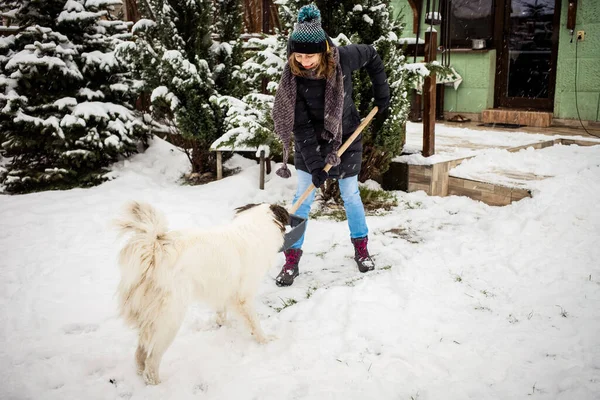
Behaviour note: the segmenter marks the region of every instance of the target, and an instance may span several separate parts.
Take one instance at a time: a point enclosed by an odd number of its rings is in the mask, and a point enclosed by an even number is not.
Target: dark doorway
[[[506,0],[497,2],[496,13],[497,75],[495,85],[495,106],[500,107],[550,111],[553,109],[556,75],[556,68],[560,19],[560,0]]]

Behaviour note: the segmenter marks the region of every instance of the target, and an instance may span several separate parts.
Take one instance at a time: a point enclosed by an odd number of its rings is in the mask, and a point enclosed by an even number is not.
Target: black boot
[[[355,238],[351,239],[355,249],[355,260],[358,266],[359,272],[363,273],[374,270],[375,266],[374,263],[369,254],[367,246],[368,242],[368,237],[366,236],[362,238]]]
[[[277,286],[288,286],[292,285],[295,278],[299,275],[299,271],[298,264],[302,255],[302,249],[289,249],[284,252],[286,261],[280,273],[276,278],[276,282]]]

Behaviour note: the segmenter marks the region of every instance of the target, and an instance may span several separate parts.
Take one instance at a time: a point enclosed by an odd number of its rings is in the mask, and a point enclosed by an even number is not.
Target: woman
[[[312,182],[318,188],[329,178],[337,178],[348,222],[351,240],[355,249],[355,259],[361,273],[375,269],[367,248],[368,232],[364,210],[358,187],[358,178],[362,157],[362,134],[339,158],[336,153],[343,142],[353,133],[360,123],[360,118],[352,98],[352,72],[364,67],[370,75],[374,91],[374,104],[380,108],[375,123],[381,127],[389,102],[389,86],[382,61],[371,45],[352,45],[336,48],[321,27],[320,12],[316,6],[311,5],[300,8],[298,19],[288,43],[289,58],[276,93],[273,112],[276,133],[283,142],[283,164],[276,174],[287,179],[291,174],[286,164],[290,139],[293,131],[295,149],[294,162],[298,177],[298,184],[294,203]],[[290,286],[299,272],[298,265],[302,252],[303,237],[285,252],[286,262],[276,280],[277,286]],[[314,198],[314,191],[299,208],[295,215],[307,218]],[[333,166],[328,173],[322,170],[328,162]]]

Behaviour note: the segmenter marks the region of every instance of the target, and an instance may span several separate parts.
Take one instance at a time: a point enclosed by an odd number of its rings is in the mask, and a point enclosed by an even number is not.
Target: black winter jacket
[[[310,173],[316,170],[325,168],[324,158],[332,151],[332,144],[320,136],[324,125],[324,106],[325,80],[319,80],[297,77],[297,91],[295,112],[294,135],[295,149],[294,164],[297,169]],[[344,97],[342,144],[350,137],[360,123],[361,119],[352,98],[352,71],[365,67],[371,79],[374,91],[374,104],[381,109],[388,107],[390,99],[390,93],[383,63],[376,51],[371,45],[350,45],[338,47],[340,64],[342,69],[345,96]],[[362,160],[362,133],[355,140],[341,157],[341,163],[329,171],[329,177],[340,178],[350,177],[359,174]]]

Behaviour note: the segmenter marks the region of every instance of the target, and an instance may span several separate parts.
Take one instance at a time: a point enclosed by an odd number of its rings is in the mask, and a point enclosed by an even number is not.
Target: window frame
[[[489,19],[491,25],[490,30],[490,37],[485,39],[486,44],[485,49],[494,49],[496,44],[496,27],[500,24],[501,26],[501,21],[498,21],[498,16],[496,12],[499,3],[504,3],[504,0],[491,0],[491,7]],[[465,38],[461,39],[450,39],[450,49],[472,49],[472,38],[468,39]],[[442,33],[450,35],[451,33],[452,26],[448,27],[445,25],[455,20],[451,15],[450,17],[450,21],[444,20],[442,22]],[[447,15],[446,8],[448,6],[448,2],[442,2],[442,15]]]

